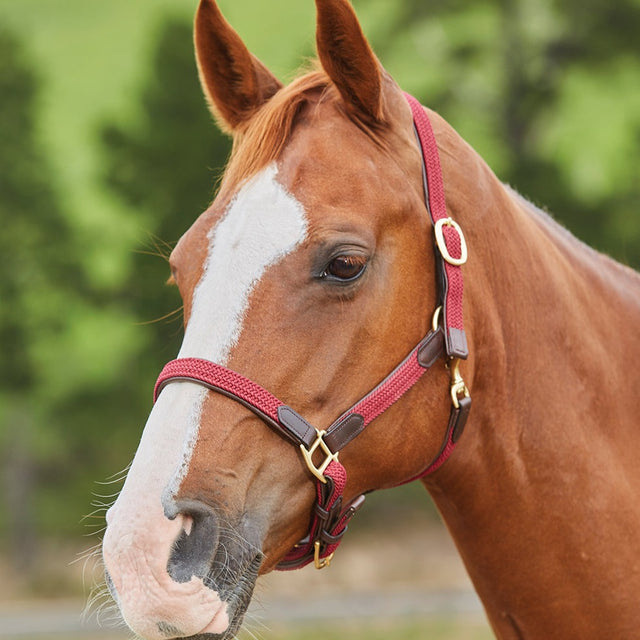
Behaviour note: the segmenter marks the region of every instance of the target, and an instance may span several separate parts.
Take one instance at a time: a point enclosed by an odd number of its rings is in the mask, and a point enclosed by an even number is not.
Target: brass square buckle
[[[328,568],[331,564],[331,562],[335,554],[335,552],[323,558],[320,557],[321,547],[321,543],[318,539],[314,544],[314,565],[316,569],[320,570],[324,568]]]
[[[327,481],[324,472],[332,461],[338,461],[338,453],[333,453],[326,444],[323,438],[327,432],[316,429],[317,436],[315,441],[308,450],[304,445],[299,445],[306,464],[312,474],[325,485]],[[314,463],[313,458],[315,453],[319,448],[324,457],[322,463],[318,466]]]

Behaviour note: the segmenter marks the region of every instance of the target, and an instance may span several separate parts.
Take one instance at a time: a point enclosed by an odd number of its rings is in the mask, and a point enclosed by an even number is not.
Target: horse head
[[[185,304],[185,337],[178,358],[210,362],[276,397],[304,424],[323,429],[383,380],[429,331],[437,294],[431,221],[426,211],[421,156],[407,99],[372,52],[348,0],[316,0],[318,66],[285,87],[251,54],[211,0],[201,0],[194,25],[198,71],[209,106],[219,125],[233,135],[234,148],[216,199],[183,236],[170,257],[172,275]],[[297,543],[306,537],[319,488],[300,450],[232,393],[218,393],[179,374],[158,394],[122,492],[108,514],[103,549],[108,584],[128,626],[145,640],[185,637],[233,637],[241,623],[257,576],[283,565]],[[449,414],[448,371],[439,366],[369,426],[340,449],[340,465],[345,471],[339,496],[342,511],[367,491],[397,485],[417,476],[438,453]],[[315,431],[305,451],[311,460],[322,459],[322,438]],[[416,424],[432,426],[411,437],[406,434]]]

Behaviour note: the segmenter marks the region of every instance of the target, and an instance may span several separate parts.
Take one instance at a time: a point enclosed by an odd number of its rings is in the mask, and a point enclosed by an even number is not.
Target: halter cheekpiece
[[[297,569],[313,562],[318,569],[328,566],[347,528],[347,524],[365,499],[361,496],[344,506],[342,496],[348,475],[338,458],[339,452],[379,416],[398,400],[442,357],[446,359],[451,372],[451,410],[448,424],[440,451],[421,473],[409,482],[434,472],[448,459],[463,431],[471,406],[469,392],[459,372],[460,360],[468,358],[468,347],[463,325],[463,279],[461,267],[467,260],[467,246],[460,226],[447,215],[440,160],[433,130],[427,114],[419,102],[409,94],[405,94],[413,114],[415,131],[423,157],[423,175],[426,206],[434,226],[439,302],[430,331],[411,352],[381,383],[323,430],[318,429],[258,384],[231,370],[207,360],[191,358],[173,360],[164,367],[155,385],[154,401],[166,385],[174,381],[188,381],[195,382],[235,400],[253,412],[283,437],[298,447],[317,484],[317,499],[313,509],[309,534],[287,554],[277,568],[281,570]]]

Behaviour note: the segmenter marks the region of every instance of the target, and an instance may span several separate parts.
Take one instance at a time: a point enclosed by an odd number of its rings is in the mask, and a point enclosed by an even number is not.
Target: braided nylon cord
[[[174,379],[191,379],[222,390],[232,393],[243,401],[256,407],[274,421],[279,423],[278,408],[284,404],[264,388],[244,376],[215,363],[197,358],[184,358],[171,361],[163,369],[156,383],[154,391],[154,401],[156,400],[164,385]]]
[[[422,376],[427,370],[418,363],[417,349],[414,349],[410,356],[387,378],[377,387],[350,409],[347,414],[356,413],[361,415],[364,419],[364,426],[366,426],[383,413],[403,396]]]
[[[411,108],[415,124],[421,143],[428,185],[430,212],[434,224],[440,220],[448,218],[444,189],[441,164],[434,133],[430,121],[424,108],[412,95],[404,94]],[[460,267],[444,262],[444,267],[448,282],[448,287],[444,304],[445,320],[444,324],[447,332],[452,328],[463,331],[463,313],[462,309],[463,291],[463,279]],[[455,229],[445,226],[442,231],[448,251],[452,257],[461,257],[461,245],[459,236]]]
[[[314,548],[315,542],[321,532],[319,519],[314,509],[308,537],[289,551],[277,568],[281,570],[293,570],[301,568],[314,561]],[[325,475],[333,481],[333,488],[329,496],[325,499],[323,495],[324,486],[318,481],[316,490],[317,494],[316,503],[328,512],[341,496],[346,485],[347,475],[345,468],[337,461],[332,461],[325,471]],[[343,516],[328,534],[333,537],[337,537],[344,533],[349,518]],[[340,543],[340,538],[337,542],[327,545],[320,555],[321,559],[329,557],[336,551]]]

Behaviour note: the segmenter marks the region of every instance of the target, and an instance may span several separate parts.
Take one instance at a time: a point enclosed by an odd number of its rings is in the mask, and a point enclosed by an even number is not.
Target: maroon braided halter
[[[405,93],[413,114],[416,133],[423,156],[423,174],[427,209],[434,224],[440,303],[430,331],[401,363],[381,383],[344,413],[325,430],[316,429],[301,416],[258,384],[227,368],[209,361],[196,358],[177,359],[167,364],[156,381],[154,400],[167,384],[174,381],[192,381],[234,399],[252,411],[281,435],[300,448],[308,468],[317,480],[317,500],[313,510],[309,535],[290,551],[277,568],[283,570],[300,568],[314,561],[317,568],[327,567],[347,528],[348,523],[365,498],[360,496],[344,507],[342,496],[347,477],[346,469],[338,462],[338,453],[373,421],[404,395],[440,357],[447,357],[452,374],[451,389],[452,404],[450,418],[440,451],[423,472],[406,482],[431,474],[448,459],[464,429],[471,403],[467,388],[459,373],[459,361],[469,356],[463,324],[463,281],[461,267],[466,261],[467,249],[461,229],[447,214],[440,161],[434,134],[426,112],[415,98]],[[320,465],[313,461],[321,456]]]

